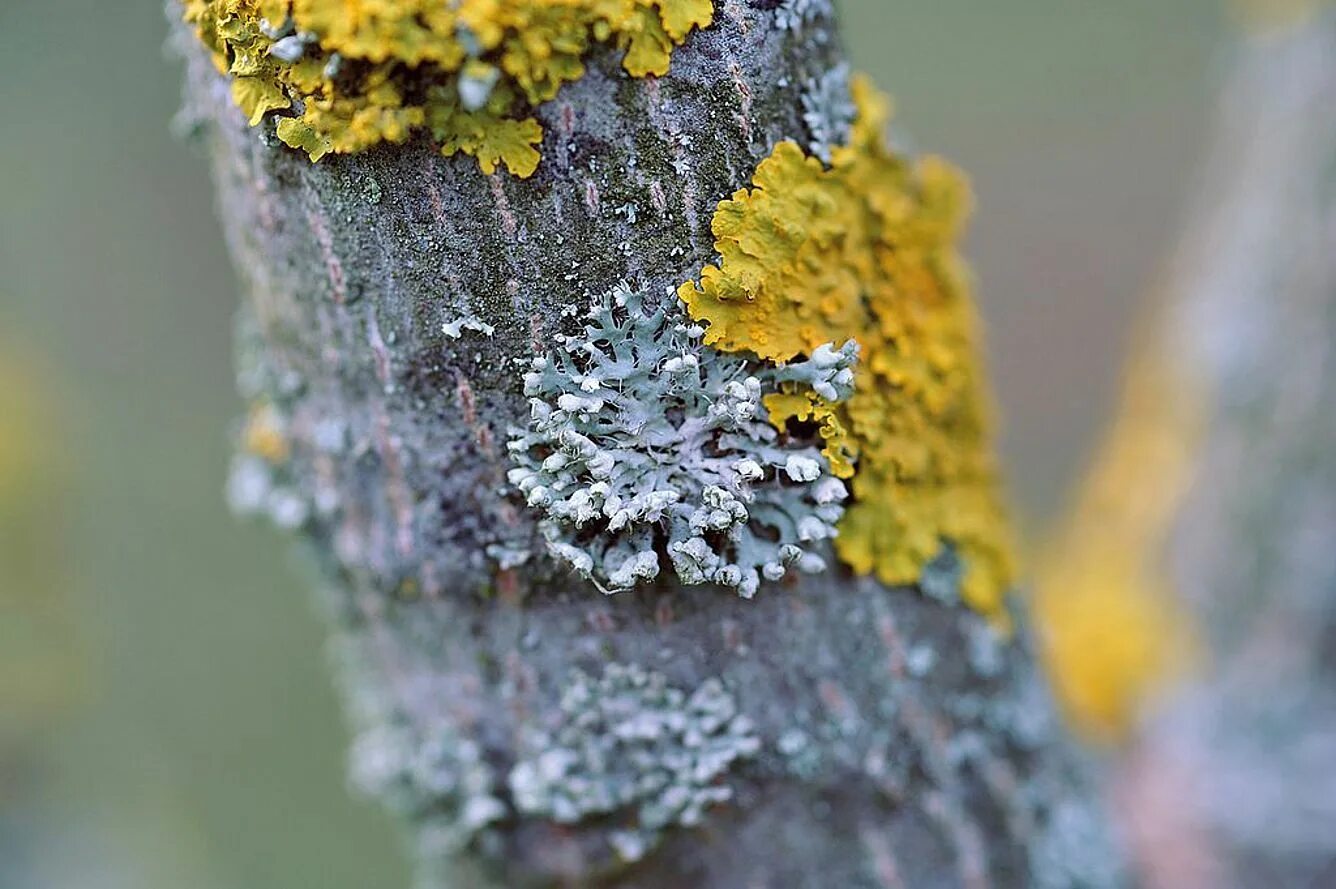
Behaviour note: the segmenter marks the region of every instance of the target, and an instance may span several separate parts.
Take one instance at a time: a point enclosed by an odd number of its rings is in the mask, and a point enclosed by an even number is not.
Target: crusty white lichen
[[[709,679],[690,694],[669,685],[664,675],[632,665],[609,664],[598,680],[578,671],[565,689],[561,702],[562,724],[552,732],[533,732],[523,743],[523,754],[510,773],[509,786],[516,810],[570,825],[592,816],[613,816],[619,826],[609,837],[616,853],[626,860],[638,860],[652,847],[666,827],[699,825],[707,807],[730,800],[733,789],[719,781],[736,763],[756,755],[761,745],[750,720],[739,712],[735,700],[718,679]]]
[[[473,331],[481,334],[486,337],[492,337],[495,332],[495,327],[472,316],[464,316],[443,324],[442,329],[444,334],[451,339],[460,339],[464,331]]]
[[[850,69],[848,63],[841,63],[806,81],[801,97],[804,123],[809,132],[809,151],[827,164],[831,163],[833,146],[847,144],[857,110],[850,89]]]
[[[542,515],[539,527],[552,553],[610,592],[630,588],[661,573],[660,554],[666,554],[678,579],[685,584],[718,583],[750,598],[763,580],[779,580],[792,567],[811,572],[825,567],[813,546],[834,536],[846,491],[811,436],[782,433],[769,422],[761,397],[787,386],[837,402],[850,395],[858,344],[851,340],[838,350],[826,343],[806,359],[778,366],[702,346],[703,327],[692,324],[674,296],[653,299],[623,284],[590,308],[583,336],[558,337],[559,350],[534,359],[523,383],[531,402],[531,423],[508,444],[514,465],[508,479]]]

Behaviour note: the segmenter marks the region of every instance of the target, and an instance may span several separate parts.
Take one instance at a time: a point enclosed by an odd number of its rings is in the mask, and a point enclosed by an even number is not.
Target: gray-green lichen
[[[667,827],[699,825],[707,807],[731,800],[733,789],[719,781],[738,761],[749,759],[761,749],[750,719],[739,713],[735,700],[718,679],[708,679],[690,694],[669,685],[664,675],[638,667],[610,664],[600,679],[576,672],[561,699],[562,724],[551,732],[535,731],[522,744],[525,754],[511,771],[508,784],[518,811],[570,824],[592,816],[614,815],[622,824],[610,834],[610,842],[621,859],[637,860],[650,850]]]
[[[834,536],[847,490],[810,437],[784,435],[769,422],[761,397],[784,386],[809,389],[836,402],[850,395],[858,345],[822,346],[808,359],[777,367],[702,347],[703,328],[691,323],[674,296],[651,300],[644,292],[622,285],[591,307],[583,335],[557,338],[562,348],[534,359],[523,385],[532,405],[530,427],[516,432],[508,446],[514,463],[508,479],[543,516],[539,526],[551,552],[608,591],[624,590],[660,574],[660,553],[666,553],[682,584],[718,583],[751,598],[762,580],[779,580],[793,567],[812,573],[825,567],[814,546]]]

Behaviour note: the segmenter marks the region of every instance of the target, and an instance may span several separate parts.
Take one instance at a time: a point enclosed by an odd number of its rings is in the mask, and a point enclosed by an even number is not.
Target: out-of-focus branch
[[[1219,126],[1195,207],[1131,374],[1127,401],[1073,527],[1087,529],[1056,548],[1049,580],[1051,653],[1072,710],[1121,733],[1129,745],[1116,783],[1147,881],[1157,887],[1326,885],[1336,877],[1336,398],[1336,91],[1336,15],[1308,13],[1307,18],[1250,35],[1242,44],[1222,96]],[[1148,693],[1191,644],[1196,665],[1186,680],[1156,696]],[[1103,666],[1072,659],[1085,637],[1087,656]],[[1107,559],[1110,539],[1126,552]],[[1061,597],[1075,590],[1080,609]],[[1132,725],[1138,706],[1146,721]]]

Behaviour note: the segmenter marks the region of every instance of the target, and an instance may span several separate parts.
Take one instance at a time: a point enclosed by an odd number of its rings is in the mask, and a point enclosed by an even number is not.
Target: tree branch
[[[714,25],[677,48],[667,77],[630,80],[611,51],[594,52],[585,75],[535,112],[546,133],[542,163],[533,179],[481,174],[470,157],[443,158],[425,138],[314,163],[277,144],[268,123],[250,130],[205,54],[188,39],[187,117],[203,125],[225,230],[247,297],[238,324],[242,390],[253,405],[232,498],[304,533],[320,566],[356,727],[354,779],[408,816],[429,885],[612,884],[630,886],[1099,886],[1117,883],[1118,864],[1084,780],[1063,741],[1021,632],[1006,640],[958,599],[959,563],[947,552],[927,569],[920,589],[889,587],[836,570],[766,588],[750,602],[720,589],[659,583],[608,598],[544,558],[510,566],[536,543],[534,520],[506,488],[506,436],[529,419],[515,362],[547,351],[555,335],[579,330],[570,313],[626,279],[653,293],[687,280],[716,255],[709,223],[717,203],[742,185],[782,139],[815,139],[803,89],[843,63],[831,12],[823,3],[718,3]]]

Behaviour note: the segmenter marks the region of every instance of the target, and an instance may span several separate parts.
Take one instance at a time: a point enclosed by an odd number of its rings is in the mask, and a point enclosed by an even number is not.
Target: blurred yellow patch
[[[1249,27],[1261,29],[1283,28],[1301,25],[1307,21],[1320,9],[1329,4],[1330,0],[1231,0],[1231,6],[1237,18]]]
[[[829,168],[791,142],[781,142],[755,172],[751,186],[719,204],[711,223],[720,262],[704,267],[699,280],[682,285],[678,292],[693,317],[707,324],[706,344],[779,362],[811,354],[818,345],[856,339],[862,347],[851,399],[831,406],[813,393],[787,392],[768,398],[766,407],[781,430],[788,419],[817,421],[835,474],[852,479],[853,498],[835,541],[837,552],[854,569],[895,585],[917,583],[924,567],[948,542],[957,548],[966,566],[963,594],[972,607],[997,615],[1014,572],[1010,532],[990,444],[984,382],[969,278],[956,249],[971,200],[963,175],[944,161],[931,157],[915,163],[893,153],[884,140],[890,104],[864,77],[851,85],[858,113],[849,144],[834,148]]]
[[[14,741],[67,706],[78,685],[78,659],[72,629],[73,619],[62,587],[68,554],[61,550],[59,444],[48,397],[32,367],[20,360],[10,344],[0,343],[0,744]]]
[[[285,462],[289,455],[289,446],[282,420],[272,405],[262,402],[258,402],[251,407],[242,436],[242,446],[245,451],[266,461],[271,464],[279,464]]]
[[[1087,737],[1116,741],[1132,729],[1149,701],[1191,663],[1192,624],[1174,595],[1163,561],[1165,544],[1189,482],[1199,433],[1201,400],[1179,373],[1152,350],[1144,347],[1132,362],[1118,414],[1084,482],[1074,511],[1064,519],[1040,559],[1033,604],[1041,649],[1059,700],[1074,726]]]

